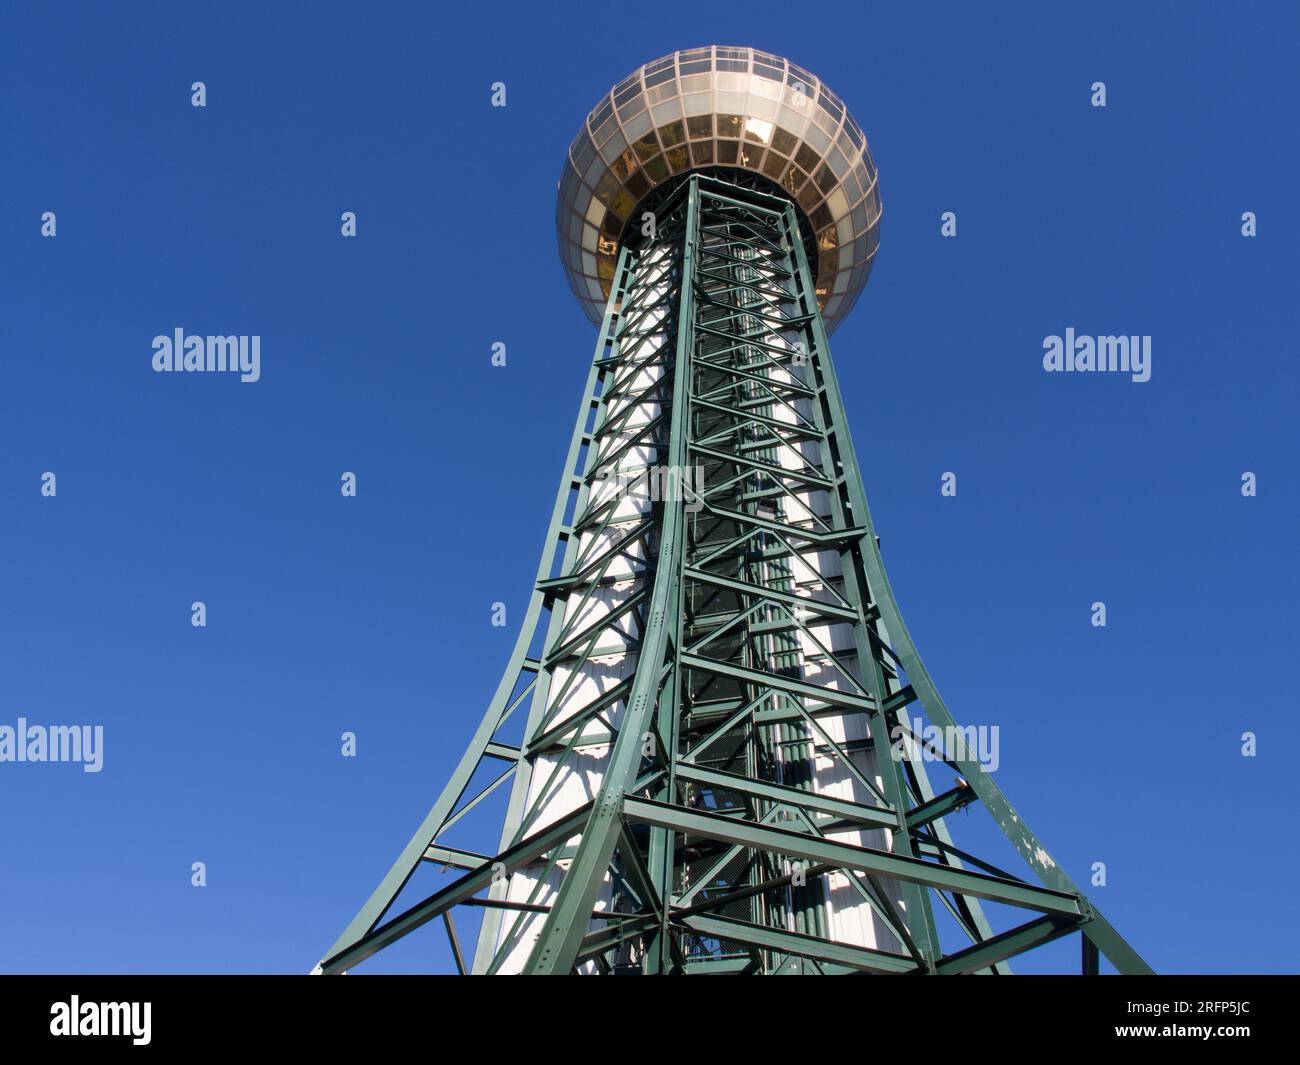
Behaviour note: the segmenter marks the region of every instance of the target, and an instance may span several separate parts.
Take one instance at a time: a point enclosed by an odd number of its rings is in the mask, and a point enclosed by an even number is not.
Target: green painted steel
[[[1008,960],[1067,935],[1080,933],[1082,972],[1098,973],[1102,954],[1122,973],[1150,970],[1050,856],[962,740],[904,625],[884,569],[792,202],[696,173],[658,207],[651,232],[620,255],[528,611],[505,675],[450,782],[391,870],[324,959],[320,971],[340,973],[441,915],[456,972],[485,973],[1009,973]],[[957,849],[946,818],[985,809],[1010,844],[994,860]],[[628,472],[663,483],[635,506],[608,485]],[[422,865],[463,871],[435,892],[415,892],[412,877]],[[942,750],[915,737],[911,703],[951,738]],[[501,832],[493,844],[459,839],[496,804]],[[958,775],[954,786],[936,793],[925,768],[936,755]],[[394,917],[387,914],[408,884],[414,900]],[[479,920],[472,963],[461,941]]]

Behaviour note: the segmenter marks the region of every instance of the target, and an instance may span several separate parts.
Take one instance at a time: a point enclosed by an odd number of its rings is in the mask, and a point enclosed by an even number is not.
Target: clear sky
[[[556,255],[552,208],[563,151],[598,94],[647,59],[700,43],[746,44],[784,54],[823,77],[859,119],[879,166],[884,211],[880,252],[864,298],[831,341],[885,558],[912,634],[959,722],[1000,726],[1000,783],[1067,871],[1085,886],[1102,860],[1108,883],[1089,894],[1158,971],[1294,971],[1297,856],[1289,840],[1296,749],[1297,455],[1297,14],[1281,5],[1091,3],[1066,16],[1057,5],[709,4],[692,0],[631,20],[618,5],[338,4],[301,5],[5,4],[0,30],[0,723],[103,725],[104,768],[0,763],[0,971],[307,971],[329,947],[431,805],[498,681],[528,592],[596,333],[569,295]],[[261,380],[151,372],[152,337],[174,331],[261,336]],[[1043,337],[1065,332],[1152,336],[1152,380],[1043,372]],[[432,925],[374,969],[447,965],[441,932]],[[959,844],[975,851],[990,839],[977,809],[950,822]],[[341,212],[357,212],[358,238],[340,237]],[[508,629],[489,624],[495,600],[512,609]],[[340,496],[341,472],[357,472],[357,498]],[[489,107],[492,82],[506,82],[508,107]],[[342,732],[357,733],[358,757],[340,757]],[[940,237],[942,212],[957,213],[958,236]],[[508,367],[489,365],[493,342],[507,343]],[[1089,106],[1093,82],[1107,83],[1107,107]],[[207,107],[191,107],[192,82],[207,83]],[[939,495],[943,472],[957,473],[957,497]],[[206,602],[207,628],[190,625],[193,601]],[[1258,237],[1240,235],[1244,211],[1257,213]],[[190,886],[193,862],[206,862],[207,887]],[[1093,602],[1106,602],[1107,627],[1090,625]],[[57,474],[57,497],[41,496],[43,472]],[[1242,497],[1243,472],[1257,474],[1258,496]],[[56,212],[57,237],[40,236],[45,211]],[[1245,731],[1258,735],[1258,756],[1242,757]]]

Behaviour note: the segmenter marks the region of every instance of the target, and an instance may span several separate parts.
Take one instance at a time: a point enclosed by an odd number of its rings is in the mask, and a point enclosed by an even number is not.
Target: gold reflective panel
[[[635,172],[637,163],[635,154],[632,148],[629,148],[618,157],[612,168],[615,177],[624,182]]]
[[[659,138],[665,148],[672,147],[682,142],[685,138],[685,129],[683,121],[677,120],[659,128]]]
[[[668,168],[663,156],[659,155],[645,163],[645,171],[647,176],[652,183],[656,185],[661,183],[668,177],[669,173]]]
[[[773,141],[774,146],[782,155],[789,157],[793,155],[799,140],[793,134],[782,128],[778,127],[774,130]]]
[[[601,177],[595,192],[596,197],[607,206],[612,207],[616,195],[623,187],[613,173],[607,171]]]
[[[642,161],[648,160],[658,153],[659,147],[655,133],[651,131],[639,139],[635,143],[635,149],[638,156]]]
[[[763,144],[769,144],[774,127],[773,123],[755,118],[747,118],[744,123],[744,134],[747,139]]]
[[[814,181],[809,180],[805,183],[797,195],[796,200],[806,213],[810,213],[820,203],[821,195]]]
[[[695,140],[713,136],[713,115],[704,115],[687,118],[687,126],[690,139]]]
[[[875,166],[860,127],[816,76],[782,58],[747,48],[710,46],[664,56],[632,73],[599,101],[567,154],[557,205],[557,237],[570,284],[589,319],[599,323],[605,308],[594,292],[609,293],[624,225],[654,188],[697,168],[748,171],[760,176],[759,188],[782,189],[795,200],[808,240],[816,233],[816,292],[829,330],[849,312],[867,279],[877,244],[880,205]],[[725,98],[726,113],[715,110]]]
[[[778,182],[788,162],[784,158],[773,151],[769,151],[765,160],[762,166],[762,170],[764,174]]]
[[[814,148],[805,143],[801,143],[794,154],[795,160],[804,171],[810,173],[816,170],[820,161],[820,157]]]
[[[626,188],[620,188],[613,202],[610,206],[614,213],[625,219],[631,214],[637,200]]]
[[[727,138],[739,138],[741,135],[743,116],[723,114],[716,116],[717,126],[717,136]]]

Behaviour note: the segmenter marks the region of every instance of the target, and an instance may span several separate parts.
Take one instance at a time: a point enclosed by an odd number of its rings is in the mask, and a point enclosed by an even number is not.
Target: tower
[[[534,590],[506,672],[450,781],[390,871],[323,960],[320,972],[344,972],[433,919],[443,921],[458,970],[482,973],[1006,973],[1014,955],[1078,932],[1082,972],[1097,972],[1101,953],[1122,973],[1150,970],[1056,863],[1012,807],[941,700],[901,618],[884,569],[826,339],[864,288],[876,249],[880,208],[876,171],[861,130],[841,101],[812,74],[781,58],[747,48],[707,47],[674,53],[640,68],[601,99],[570,148],[559,189],[556,230],[571,288],[599,331]],[[983,807],[1025,864],[1016,874],[957,848],[944,819],[965,807]],[[422,864],[456,872],[396,914],[394,901]],[[461,837],[483,803],[504,805],[499,834],[472,846]],[[462,911],[482,915],[472,952],[455,924]],[[952,787],[933,787],[925,763],[947,765]],[[915,728],[918,706],[935,730]]]

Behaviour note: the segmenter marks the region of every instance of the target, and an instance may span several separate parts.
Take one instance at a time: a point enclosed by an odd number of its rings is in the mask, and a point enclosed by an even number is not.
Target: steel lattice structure
[[[650,230],[624,233],[535,588],[508,667],[474,737],[442,794],[395,864],[319,966],[324,973],[344,972],[431,920],[442,918],[461,973],[1005,973],[1014,955],[1079,932],[1083,972],[1097,972],[1101,953],[1121,972],[1148,972],[1146,965],[1054,861],[965,744],[907,632],[886,577],[830,356],[801,214],[791,198],[694,172],[659,197]],[[1024,861],[1032,878],[1013,875],[957,848],[943,819],[968,806],[983,806]],[[449,841],[474,809],[509,785],[504,824],[497,844],[473,849]],[[460,875],[394,916],[392,904],[422,863],[454,868]],[[918,736],[908,709],[914,702],[954,740],[941,751]],[[453,918],[459,907],[482,913],[476,951],[467,958]],[[923,765],[927,754],[955,771],[955,786],[936,794]]]

